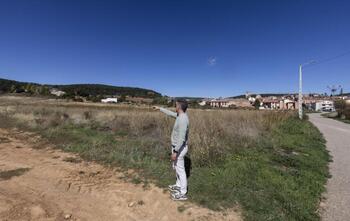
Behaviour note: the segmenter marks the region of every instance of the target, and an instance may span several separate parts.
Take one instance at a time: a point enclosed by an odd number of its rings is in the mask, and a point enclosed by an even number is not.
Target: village
[[[293,94],[280,96],[262,96],[258,94],[255,95],[251,94],[246,94],[244,98],[228,98],[208,99],[204,99],[198,103],[201,106],[209,106],[213,108],[253,108],[261,110],[294,110],[298,108],[298,95]],[[318,94],[304,94],[303,97],[303,107],[308,110],[313,111],[330,112],[335,111],[334,104],[335,100],[348,100],[349,96],[335,95],[330,96]]]
[[[194,107],[208,108],[237,109],[247,109],[270,110],[294,110],[298,109],[298,94],[273,95],[263,94],[265,95],[247,93],[243,96],[228,98],[210,98],[196,99],[194,103],[192,98],[187,98],[188,101],[192,103]],[[336,95],[336,94],[327,95],[327,94],[312,93],[312,94],[303,94],[303,108],[310,111],[331,112],[335,111],[334,103],[338,100],[349,100],[350,96],[347,94],[343,95],[342,93]],[[98,100],[102,103],[111,104],[121,103],[122,102],[144,104],[150,104],[154,103],[153,99],[127,96],[121,99],[121,96],[115,95],[110,95]],[[51,94],[59,97],[63,96],[66,92],[55,89],[51,89]],[[177,98],[164,96],[167,98],[167,103],[170,104]],[[87,100],[81,97],[75,97],[76,101],[80,99],[84,102]]]

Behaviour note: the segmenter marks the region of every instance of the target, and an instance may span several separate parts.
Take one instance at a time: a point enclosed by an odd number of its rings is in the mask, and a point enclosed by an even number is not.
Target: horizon
[[[177,2],[151,1],[146,3],[142,1],[105,1],[101,2],[93,1],[42,1],[30,2],[22,0],[9,1],[5,0],[0,3],[0,27],[2,31],[0,38],[0,78],[43,84],[104,84],[113,86],[146,88],[171,97],[228,97],[241,95],[248,91],[254,93],[298,93],[298,65],[312,60],[321,61],[319,65],[307,67],[304,71],[304,93],[329,93],[327,85],[342,85],[345,94],[350,91],[350,46],[349,37],[350,3],[341,1],[293,1],[283,2],[272,0],[264,2],[258,1],[181,1]]]
[[[153,91],[157,93],[159,93],[163,96],[165,96],[175,98],[193,98],[212,99],[224,98],[223,99],[229,98],[233,98],[242,96],[246,95],[245,93],[239,94],[223,97],[224,96],[214,97],[206,97],[200,96],[202,97],[192,96],[170,96],[166,94],[163,94],[150,88],[146,88],[134,87],[130,86],[130,88],[143,89]],[[16,81],[20,83],[35,84],[37,84],[49,86],[60,86],[81,85],[98,85],[105,86],[120,87],[124,87],[126,86],[112,85],[107,84],[89,83],[84,83],[64,84],[43,84],[35,82],[27,82],[19,81],[12,79],[10,79],[0,78],[0,80],[3,80]],[[298,95],[298,92],[293,92],[289,93],[285,92],[267,92],[255,93],[253,92],[248,94],[253,95],[267,95],[272,96],[277,95],[275,96],[284,95]],[[330,96],[331,94],[327,92],[323,93],[317,92],[311,92],[309,93],[302,93],[305,95],[313,95],[317,94],[321,95]],[[350,94],[350,92],[343,91],[343,94],[346,95]],[[335,94],[332,96],[337,96],[341,95],[340,92]]]

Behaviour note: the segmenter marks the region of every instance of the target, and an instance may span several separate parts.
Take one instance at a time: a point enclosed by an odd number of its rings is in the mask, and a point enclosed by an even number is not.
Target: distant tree
[[[88,97],[90,95],[88,91],[84,90],[77,90],[77,93],[75,93],[79,96],[84,97]]]
[[[168,98],[165,96],[161,96],[163,97],[158,97],[154,98],[152,103],[155,104],[163,105],[167,105],[168,103]]]
[[[74,97],[73,100],[73,101],[78,102],[84,102],[84,99],[80,97],[76,96],[78,97]]]
[[[50,95],[50,89],[46,86],[40,86],[36,88],[36,90],[37,94],[44,95]]]
[[[200,108],[201,107],[198,102],[197,100],[192,100],[188,101],[188,106],[191,108]]]
[[[38,93],[40,92],[40,88],[44,87],[43,86],[35,85],[31,85],[29,89],[29,93],[38,95],[42,93]]]
[[[118,100],[120,102],[125,102],[126,100],[126,95],[124,94],[122,94]]]
[[[12,85],[10,91],[11,93],[15,93],[16,91],[16,86],[14,85]]]
[[[24,93],[25,91],[22,87],[21,88],[17,88],[15,91],[15,93]]]
[[[30,89],[31,85],[30,84],[26,84],[24,87],[24,89],[26,92],[30,92]]]
[[[99,95],[95,96],[89,96],[88,99],[89,100],[93,102],[101,102],[101,100],[105,98],[103,97],[105,96]]]
[[[254,107],[257,109],[259,109],[261,105],[261,101],[258,99],[256,99],[254,103]]]
[[[135,97],[150,98],[155,98],[162,97],[162,95],[155,91],[147,89],[130,87],[120,87],[107,85],[93,84],[85,84],[63,85],[42,85],[34,83],[21,82],[10,80],[0,78],[0,91],[7,93],[11,92],[15,92],[19,90],[19,89],[27,91],[34,94],[49,94],[48,89],[55,88],[66,92],[65,96],[60,98],[67,98],[71,99],[77,96],[88,98],[89,96],[108,95],[122,95]]]

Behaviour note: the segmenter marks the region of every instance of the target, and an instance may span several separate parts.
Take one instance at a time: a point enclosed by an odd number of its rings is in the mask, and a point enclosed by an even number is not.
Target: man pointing
[[[175,124],[174,124],[171,136],[171,147],[172,145],[171,151],[172,153],[171,158],[173,165],[174,170],[175,168],[176,174],[176,184],[172,185],[169,185],[169,189],[172,193],[172,200],[187,200],[187,178],[186,174],[184,158],[188,150],[188,146],[189,120],[186,111],[188,106],[187,101],[183,100],[177,100],[176,103],[176,113],[166,109],[158,107],[154,107],[154,109],[159,110],[169,116],[176,118]]]

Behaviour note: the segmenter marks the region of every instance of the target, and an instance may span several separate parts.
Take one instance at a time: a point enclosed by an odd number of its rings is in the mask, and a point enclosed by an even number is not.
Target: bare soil
[[[82,161],[78,156],[60,151],[42,140],[38,135],[13,129],[9,130],[0,129],[0,220],[16,221],[29,220],[41,221],[56,220],[91,220],[95,221],[122,220],[151,220],[219,220],[236,221],[241,220],[239,213],[232,210],[221,212],[216,212],[200,207],[188,202],[175,202],[170,199],[169,194],[163,190],[152,185],[146,189],[139,185],[129,183],[123,179],[124,175],[113,168],[109,168],[95,163]]]

